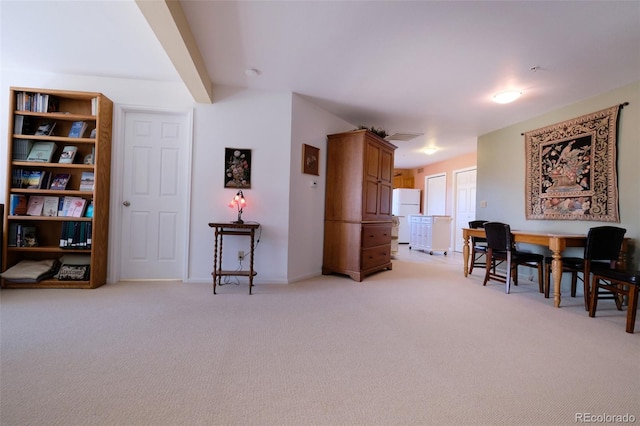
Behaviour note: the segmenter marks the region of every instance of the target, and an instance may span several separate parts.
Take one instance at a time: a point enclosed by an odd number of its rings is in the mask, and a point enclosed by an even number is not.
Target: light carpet
[[[3,290],[0,295],[0,425],[15,425],[547,425],[576,424],[576,415],[632,415],[640,423],[640,334],[624,333],[625,314],[614,309],[612,300],[600,302],[597,318],[589,318],[580,298],[564,297],[561,309],[537,292],[537,283],[524,281],[507,296],[501,283],[493,282],[483,288],[479,270],[465,279],[462,272],[462,256],[457,253],[431,255],[402,248],[392,270],[372,275],[359,284],[344,276],[321,276],[291,285],[257,285],[250,297],[246,284],[224,286],[213,296],[210,284],[120,282],[92,290]]]

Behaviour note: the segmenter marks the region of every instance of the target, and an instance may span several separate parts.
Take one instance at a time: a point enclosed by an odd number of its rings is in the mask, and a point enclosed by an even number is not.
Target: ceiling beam
[[[178,0],[134,0],[152,29],[196,102],[201,103],[213,103],[213,86],[201,55],[180,4]]]

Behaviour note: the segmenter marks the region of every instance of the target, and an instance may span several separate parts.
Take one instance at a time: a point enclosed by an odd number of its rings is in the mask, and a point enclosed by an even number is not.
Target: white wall
[[[355,129],[355,126],[324,111],[300,96],[293,94],[292,133],[290,175],[289,254],[289,263],[288,272],[289,282],[297,281],[314,276],[320,275],[323,257],[324,215],[326,164],[326,135]],[[319,176],[302,173],[302,144],[310,145],[320,149]],[[311,186],[312,182],[318,182],[316,187]]]
[[[477,202],[476,211],[477,217],[509,223],[513,229],[521,229],[562,233],[586,233],[590,227],[606,225],[620,226],[627,229],[626,236],[635,239],[636,248],[640,240],[640,141],[640,81],[612,91],[482,136],[478,139],[477,172]],[[525,220],[525,149],[523,133],[604,109],[625,102],[630,103],[622,109],[619,120],[618,145],[617,154],[620,223],[559,220]],[[637,249],[633,252],[635,268],[639,265],[639,254]],[[487,208],[479,207],[482,200],[487,202]]]
[[[223,222],[236,220],[237,210],[227,207],[236,190],[224,188],[224,151],[226,147],[252,149],[251,189],[242,190],[248,203],[243,215],[243,220],[259,222],[262,226],[261,238],[256,250],[254,268],[259,272],[253,282],[287,283],[289,199],[291,128],[291,94],[256,91],[225,87],[214,87],[214,103],[210,105],[197,104],[195,114],[193,163],[192,178],[191,234],[189,264],[189,281],[210,281],[213,253],[213,232],[208,226],[208,222]],[[238,250],[249,251],[248,238],[225,238],[223,256],[234,268],[237,264],[235,257]]]
[[[121,146],[118,107],[135,106],[181,111],[194,110],[191,204],[190,209],[190,228],[187,242],[189,255],[186,281],[210,283],[213,251],[213,231],[208,226],[208,222],[236,220],[236,212],[227,206],[235,191],[224,187],[224,151],[226,147],[252,149],[252,188],[243,191],[249,202],[242,219],[262,223],[262,234],[256,250],[255,268],[258,272],[254,283],[286,283],[321,274],[322,257],[326,134],[351,130],[355,127],[315,106],[298,95],[215,86],[213,105],[195,104],[181,82],[171,83],[94,77],[29,73],[3,70],[0,78],[2,99],[8,100],[10,86],[100,92],[111,98],[115,105],[113,141],[115,151]],[[303,142],[321,148],[320,176],[312,177],[319,183],[317,188],[310,188],[311,175],[301,174],[301,147]],[[114,199],[122,182],[117,171],[121,168],[115,155],[112,167],[112,209],[110,233],[110,245],[116,247],[120,219],[118,215],[121,200]],[[236,266],[235,254],[239,250],[249,251],[245,239],[225,239],[225,260]],[[0,193],[3,201],[6,196],[6,171],[7,137],[0,140],[0,163],[4,172],[0,174]],[[8,117],[7,102],[1,104],[0,117]],[[7,135],[7,120],[0,120],[0,133]]]

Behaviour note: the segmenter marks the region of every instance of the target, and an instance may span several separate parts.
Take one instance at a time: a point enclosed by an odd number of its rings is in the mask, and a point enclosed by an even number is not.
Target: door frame
[[[193,135],[193,109],[178,109],[160,108],[131,105],[115,105],[114,114],[115,119],[113,126],[112,155],[111,174],[109,240],[109,254],[107,283],[117,282],[121,279],[120,238],[122,231],[122,208],[124,165],[124,150],[126,114],[131,113],[166,114],[181,115],[186,118],[187,126],[184,167],[187,174],[185,181],[185,205],[184,220],[182,224],[184,231],[183,259],[182,282],[186,281],[188,276],[190,229],[190,215],[192,175],[188,172],[192,169]]]
[[[477,165],[464,168],[453,170],[453,201],[452,222],[454,226],[454,230],[452,234],[453,241],[452,242],[452,252],[456,252],[456,240],[458,236],[462,239],[462,231],[457,229],[456,225],[457,221],[457,215],[458,193],[458,174],[474,170],[476,170],[476,189],[477,187]],[[477,202],[476,204],[476,215],[477,213]]]

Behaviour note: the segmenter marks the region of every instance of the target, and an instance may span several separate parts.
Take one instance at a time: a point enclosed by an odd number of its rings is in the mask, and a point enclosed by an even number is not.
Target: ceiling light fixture
[[[258,70],[254,68],[247,68],[245,71],[245,75],[249,77],[254,77],[259,75],[260,74],[259,70]]]
[[[436,148],[438,147],[428,147],[424,149],[423,152],[428,155],[432,155],[436,153],[438,149]]]
[[[510,90],[508,91],[501,92],[493,96],[494,102],[502,104],[510,103],[514,101],[520,97],[524,93],[519,90]]]

